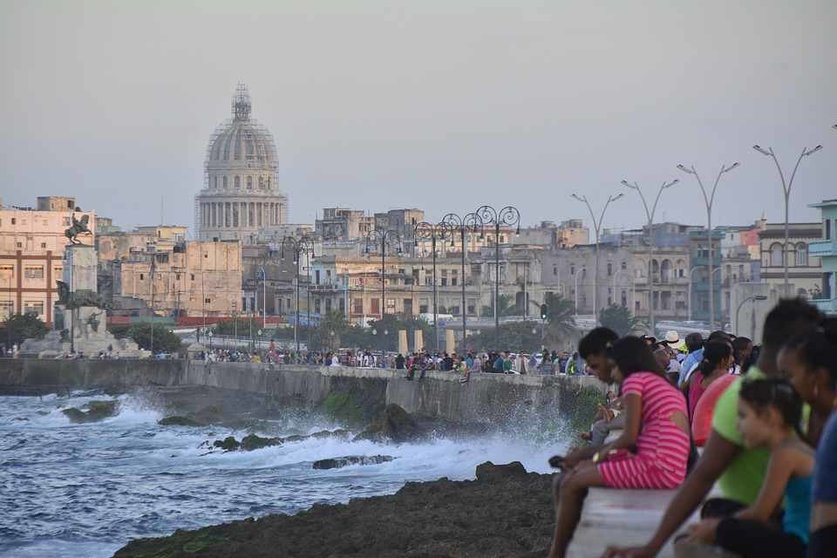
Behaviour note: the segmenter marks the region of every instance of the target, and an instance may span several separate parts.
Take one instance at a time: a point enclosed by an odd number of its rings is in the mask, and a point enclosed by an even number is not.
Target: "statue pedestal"
[[[93,246],[73,244],[65,247],[63,275],[63,281],[68,287],[70,292],[87,291],[98,292],[97,283],[97,257],[96,252]]]
[[[87,356],[96,356],[102,353],[108,356],[135,358],[149,356],[148,351],[140,350],[136,343],[129,339],[116,339],[106,328],[106,314],[97,291],[97,257],[95,249],[91,246],[79,244],[66,245],[64,261],[63,280],[64,285],[59,284],[59,294],[61,299],[55,306],[54,331],[49,333],[44,339],[27,339],[22,345],[20,351],[22,355],[46,358],[69,354],[74,350]]]

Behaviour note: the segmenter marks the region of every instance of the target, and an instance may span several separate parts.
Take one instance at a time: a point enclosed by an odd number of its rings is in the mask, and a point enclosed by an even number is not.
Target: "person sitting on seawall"
[[[743,379],[758,379],[782,377],[777,365],[777,354],[787,339],[795,335],[808,335],[814,332],[824,318],[820,312],[801,298],[781,300],[766,316],[763,329],[763,345],[757,362],[744,377],[739,377],[722,393],[715,406],[711,430],[703,452],[695,467],[670,502],[656,531],[650,540],[643,546],[627,548],[611,547],[604,553],[606,558],[626,557],[641,558],[656,556],[666,542],[701,504],[717,480],[722,497],[708,500],[701,509],[701,518],[713,517],[721,518],[729,516],[754,503],[764,480],[769,456],[764,448],[746,448],[737,427],[737,415],[738,395]],[[709,396],[708,390],[701,399],[698,406]]]
[[[602,382],[609,385],[614,383],[612,372],[612,363],[608,357],[608,352],[613,343],[618,340],[618,335],[610,329],[605,327],[597,327],[592,330],[580,340],[578,353],[586,361],[588,370]],[[550,459],[551,463],[565,470],[572,469],[580,463],[593,457],[598,448],[586,446],[572,449],[566,456],[554,456]],[[556,476],[554,486],[554,496],[557,500],[560,476]]]
[[[604,445],[606,439],[612,430],[619,430],[624,428],[625,422],[625,416],[623,412],[623,408],[622,399],[614,396],[612,392],[608,392],[608,400],[606,405],[599,405],[597,412],[597,419],[591,427],[590,431],[581,433],[580,436],[583,440],[590,442],[590,447],[599,448]]]
[[[645,341],[638,337],[629,336],[616,341],[607,354],[613,362],[613,376],[620,384],[625,410],[625,427],[620,437],[594,454],[592,461],[585,461],[563,474],[556,504],[556,525],[550,554],[551,558],[564,558],[566,552],[580,518],[582,505],[589,488],[599,486],[628,489],[668,489],[678,487],[685,479],[690,448],[690,441],[686,402],[681,392],[668,381]]]
[[[779,354],[779,366],[789,374],[790,380],[805,402],[811,405],[811,413],[808,424],[808,441],[817,446],[816,460],[813,487],[813,505],[810,529],[809,558],[823,558],[832,556],[837,545],[837,468],[837,412],[833,412],[837,406],[837,318],[826,319],[821,329],[808,336],[799,336],[789,341]]]
[[[802,416],[802,400],[790,384],[784,379],[745,380],[740,389],[738,427],[746,447],[762,447],[770,451],[767,474],[755,503],[725,519],[705,519],[690,529],[690,536],[677,545],[687,545],[694,542],[717,545],[744,558],[780,557],[785,558],[805,558],[811,512],[811,484],[814,465],[814,452],[800,437],[797,432]],[[784,497],[784,511],[781,527],[771,523],[771,517],[775,510],[782,506]]]
[[[690,377],[684,386],[684,392],[687,396],[690,420],[694,420],[697,403],[708,387],[715,381],[729,375],[733,362],[733,351],[730,343],[719,341],[710,341],[704,347],[704,357],[698,368]]]

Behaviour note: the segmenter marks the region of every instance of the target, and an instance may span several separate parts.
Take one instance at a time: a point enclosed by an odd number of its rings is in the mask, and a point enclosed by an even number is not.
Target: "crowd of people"
[[[618,386],[590,431],[581,435],[589,443],[550,460],[551,465],[561,470],[555,481],[556,524],[550,557],[564,557],[580,517],[585,496],[590,487],[676,490],[655,533],[644,546],[608,548],[606,558],[655,556],[700,507],[700,521],[678,536],[675,543],[679,550],[692,545],[712,545],[742,557],[831,557],[837,545],[837,412],[837,318],[827,318],[801,298],[782,300],[766,317],[761,345],[722,331],[713,332],[706,340],[692,334],[681,344],[673,331],[661,342],[649,337],[621,337],[606,328],[595,328],[580,341],[579,352],[589,370],[606,383]],[[715,485],[720,496],[704,500]]]

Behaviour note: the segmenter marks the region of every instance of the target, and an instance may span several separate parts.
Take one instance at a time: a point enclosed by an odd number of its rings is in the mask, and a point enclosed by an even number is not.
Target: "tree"
[[[32,338],[41,339],[49,332],[49,327],[34,314],[28,313],[24,314],[14,314],[7,319],[0,334],[0,343],[6,343],[10,349],[12,344],[17,344],[18,346],[26,339]]]
[[[496,342],[497,337],[494,332],[493,328],[468,337],[467,342],[468,348],[480,351],[522,351],[526,352],[539,351],[542,345],[540,323],[533,321],[522,321],[503,324],[499,326],[499,337],[501,346],[497,347]]]
[[[310,345],[309,349],[326,351],[331,350],[335,350],[341,346],[341,342],[350,328],[343,314],[338,311],[332,310],[322,317],[317,328],[312,331]]]
[[[518,311],[511,295],[500,294],[498,298],[498,310],[499,308],[498,317],[518,315]],[[493,304],[489,305],[482,306],[482,316],[487,317],[494,315]]]
[[[547,293],[544,302],[547,307],[547,336],[548,344],[553,346],[565,340],[574,338],[578,334],[578,329],[575,322],[574,311],[574,305],[571,301],[553,293]]]
[[[153,348],[154,352],[162,352],[173,353],[180,350],[182,343],[179,337],[170,329],[162,324],[144,323],[138,323],[131,326],[129,330],[129,336],[141,349],[152,350],[152,331],[153,333]]]
[[[607,327],[616,332],[619,336],[623,336],[642,326],[642,321],[633,316],[626,306],[611,304],[600,311],[599,320],[602,326]]]

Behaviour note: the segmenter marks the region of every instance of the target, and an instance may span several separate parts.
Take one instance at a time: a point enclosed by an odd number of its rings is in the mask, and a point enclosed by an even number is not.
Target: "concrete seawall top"
[[[428,372],[423,380],[406,380],[406,371],[386,369],[259,364],[255,363],[212,363],[201,361],[0,359],[0,393],[28,393],[72,389],[91,389],[124,390],[152,386],[204,386],[268,396],[284,405],[313,408],[323,404],[330,398],[341,397],[366,408],[396,403],[411,413],[458,422],[489,423],[496,420],[531,420],[533,415],[555,416],[559,410],[574,407],[580,394],[585,391],[604,392],[605,386],[592,376],[571,376],[512,375],[475,373],[467,383],[460,383],[460,375],[449,372]]]

